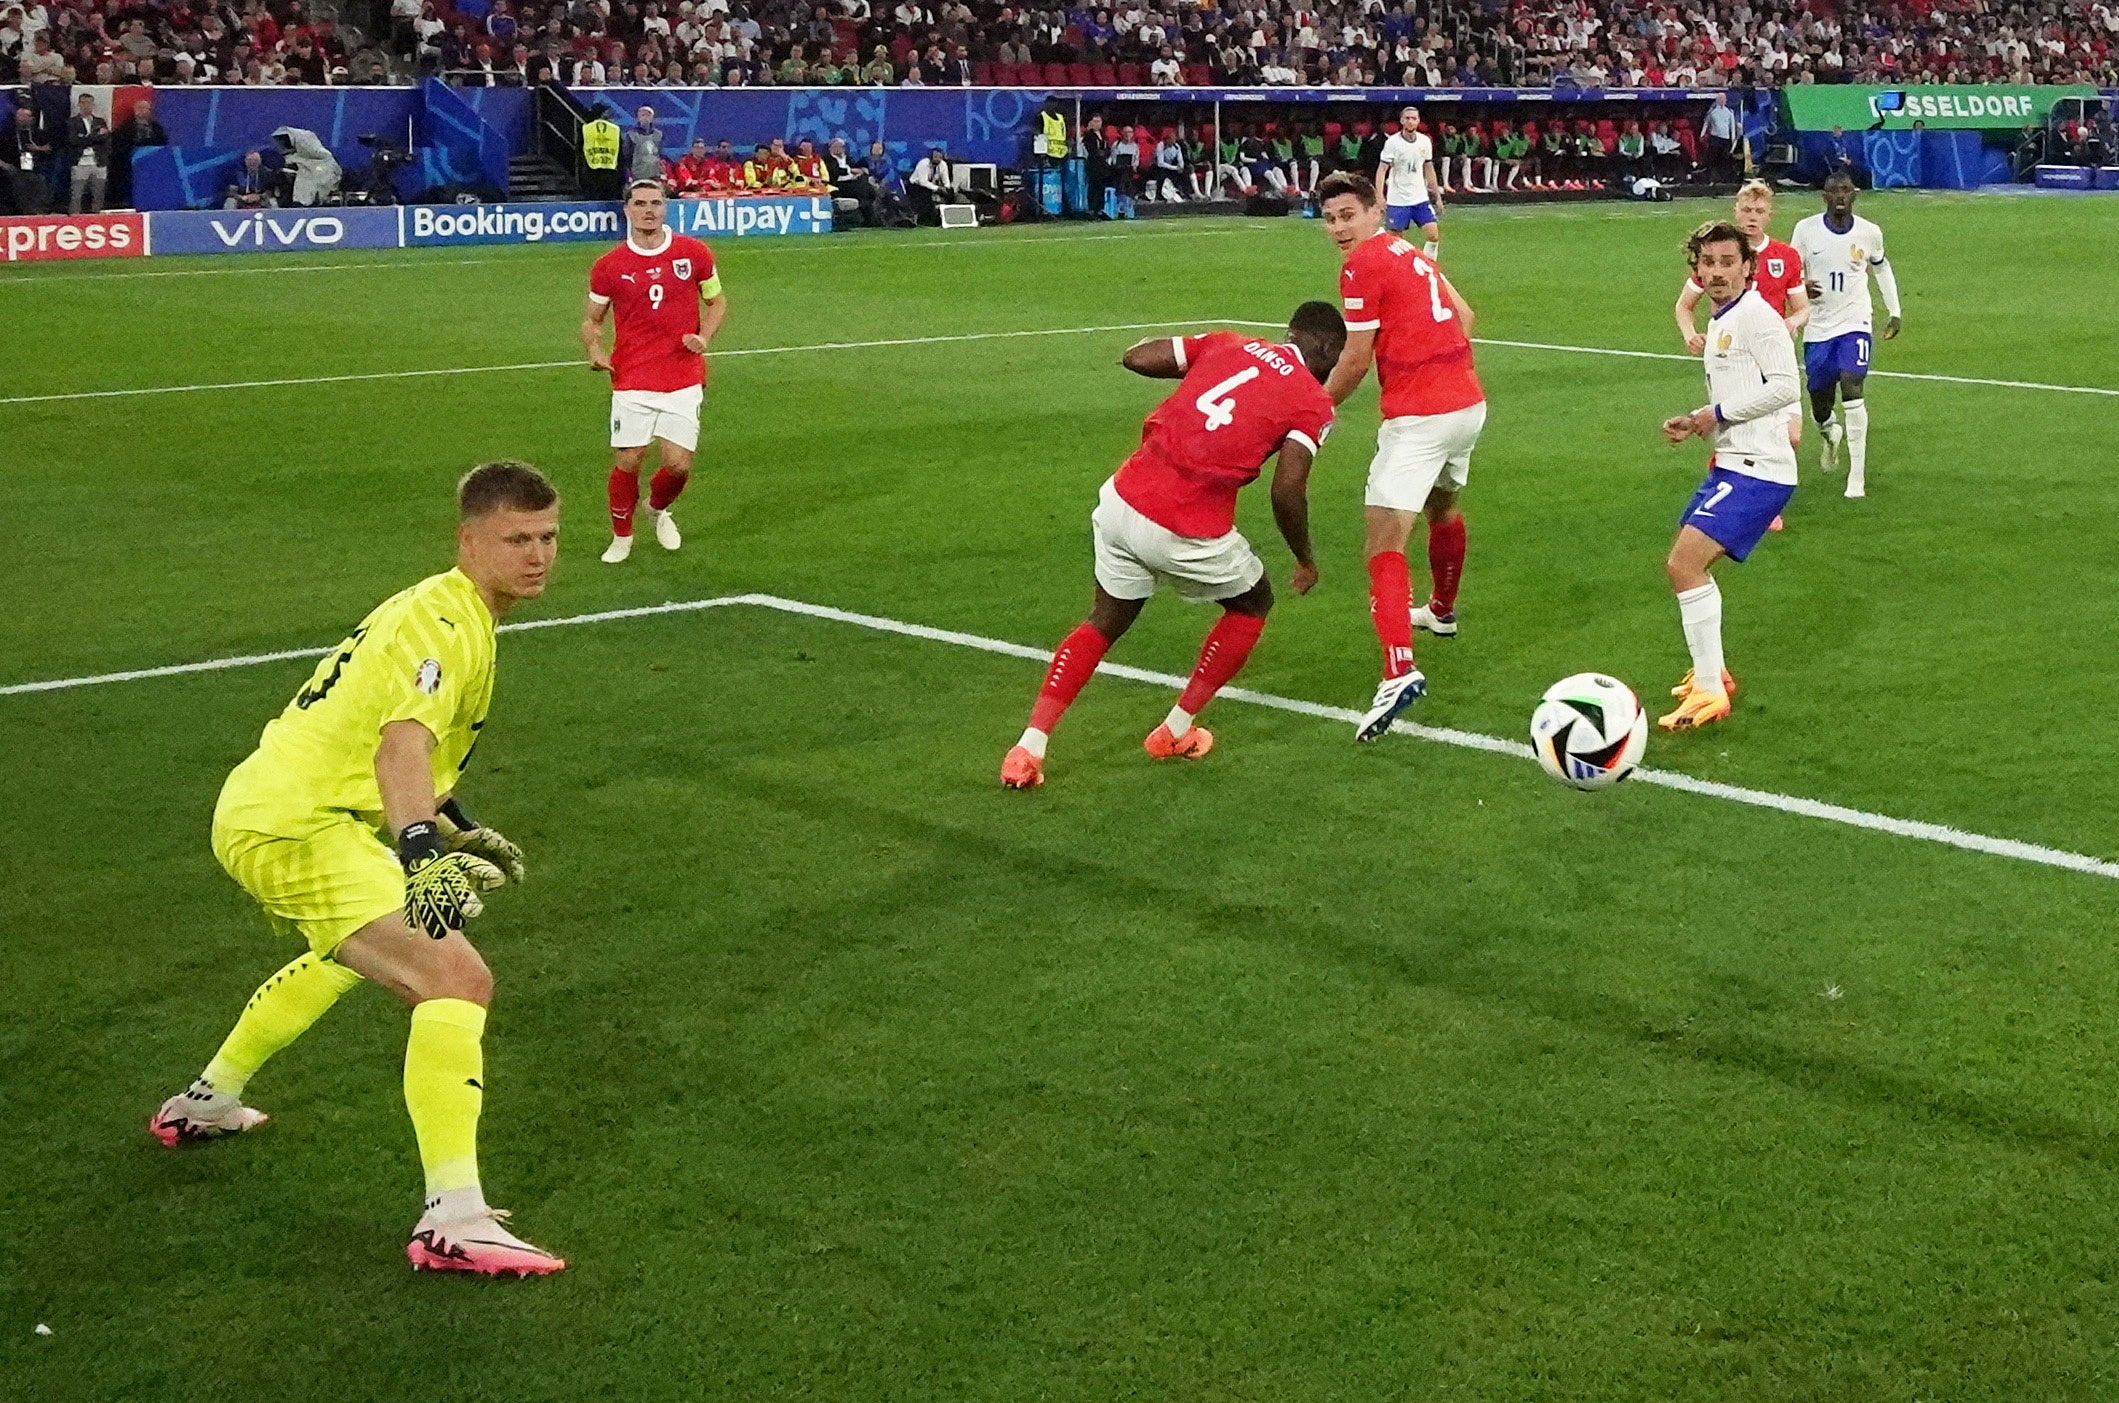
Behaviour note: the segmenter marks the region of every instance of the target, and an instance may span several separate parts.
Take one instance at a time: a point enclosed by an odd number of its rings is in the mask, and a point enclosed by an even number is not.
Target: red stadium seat
[[[1213,83],[1212,70],[1206,63],[1185,65],[1181,71],[1186,85],[1196,87],[1210,87]]]
[[[974,62],[972,66],[973,82],[980,86],[993,86],[996,82],[995,65],[989,62]]]
[[[1092,81],[1098,87],[1113,87],[1119,85],[1120,80],[1115,66],[1110,63],[1092,65]]]
[[[1076,62],[1066,65],[1068,85],[1076,87],[1089,87],[1095,83],[1093,69],[1086,63]]]
[[[1336,121],[1327,121],[1323,124],[1321,133],[1328,146],[1333,146],[1340,140],[1344,132],[1343,124]]]
[[[1597,120],[1595,135],[1607,155],[1615,154],[1618,147],[1618,133],[1616,125],[1611,119],[1606,118]]]
[[[1116,66],[1116,81],[1118,85],[1129,87],[1142,86],[1145,81],[1142,68],[1136,64],[1121,64]]]
[[[1068,77],[1066,64],[1048,63],[1042,67],[1042,85],[1049,87],[1068,87]]]
[[[1004,63],[995,65],[996,84],[1003,86],[1034,86],[1037,81],[1035,73],[1026,65]]]

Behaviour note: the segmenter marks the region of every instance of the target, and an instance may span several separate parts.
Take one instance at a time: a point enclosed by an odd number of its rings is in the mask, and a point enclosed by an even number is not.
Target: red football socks
[[[1030,729],[1049,734],[1089,680],[1110,646],[1110,640],[1085,621],[1071,633],[1056,650],[1029,720]]]
[[[607,484],[609,512],[614,536],[629,537],[632,533],[632,518],[638,501],[639,485],[637,472],[614,467],[610,473]]]
[[[1377,554],[1368,558],[1372,623],[1383,650],[1385,678],[1395,678],[1407,674],[1414,669],[1409,566],[1404,553],[1392,551]]]
[[[1225,611],[1208,633],[1191,677],[1177,705],[1187,715],[1196,716],[1222,687],[1241,670],[1262,633],[1266,621],[1264,617]]]
[[[675,472],[664,466],[656,472],[650,481],[649,504],[651,509],[660,512],[668,509],[688,484],[689,471]]]
[[[1432,578],[1429,607],[1433,613],[1442,614],[1453,612],[1463,571],[1467,540],[1465,519],[1460,512],[1447,522],[1429,525],[1428,554]]]

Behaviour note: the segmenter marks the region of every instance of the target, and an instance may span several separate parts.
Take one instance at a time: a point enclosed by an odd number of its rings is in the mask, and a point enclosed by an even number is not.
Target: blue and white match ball
[[[1546,691],[1532,719],[1531,739],[1538,761],[1558,781],[1582,790],[1604,789],[1628,777],[1641,762],[1647,735],[1647,717],[1636,695],[1623,682],[1602,673],[1585,672],[1562,679]]]

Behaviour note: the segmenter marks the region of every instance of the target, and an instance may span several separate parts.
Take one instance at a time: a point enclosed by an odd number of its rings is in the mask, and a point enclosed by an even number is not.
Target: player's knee
[[[464,942],[440,970],[436,970],[432,990],[427,997],[458,999],[485,1007],[490,1006],[494,990],[493,977],[489,968],[475,949]]]
[[[1857,401],[1863,398],[1865,387],[1865,376],[1852,374],[1843,374],[1837,382],[1841,399],[1845,401]]]

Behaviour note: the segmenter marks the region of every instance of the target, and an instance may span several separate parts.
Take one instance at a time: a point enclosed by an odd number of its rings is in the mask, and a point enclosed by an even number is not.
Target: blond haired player
[[[1732,222],[1749,238],[1756,256],[1752,285],[1772,310],[1781,315],[1791,337],[1800,338],[1810,317],[1810,301],[1804,286],[1802,259],[1794,247],[1773,238],[1769,232],[1774,208],[1774,191],[1766,182],[1754,179],[1745,183],[1736,194]],[[1705,293],[1697,281],[1688,277],[1674,308],[1679,333],[1689,354],[1703,355],[1707,339],[1698,327],[1697,308]],[[1785,413],[1791,446],[1800,447],[1802,427],[1801,404],[1796,404]],[[1781,519],[1776,517],[1770,529],[1781,530]]]
[[[364,978],[412,1005],[402,1084],[426,1177],[425,1205],[406,1250],[414,1269],[539,1276],[562,1269],[565,1262],[509,1233],[482,1196],[475,1149],[484,1077],[481,1043],[493,978],[462,929],[483,908],[478,893],[523,877],[522,852],[500,834],[472,823],[452,795],[487,715],[494,682],[496,621],[518,602],[541,595],[556,552],[558,497],[548,480],[526,464],[504,460],[479,466],[460,482],[457,564],[384,601],[323,661],[220,791],[211,829],[214,855],[282,932],[302,936],[310,948],[259,986],[217,1054],[190,1087],[163,1104],[148,1128],[168,1146],[255,1129],[268,1119],[240,1099],[254,1074]]]

